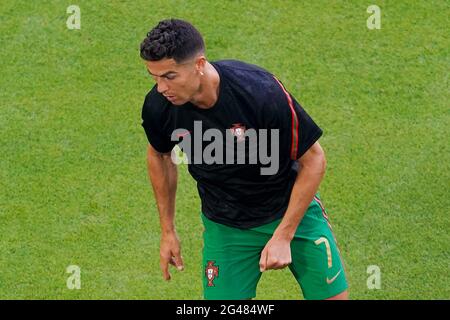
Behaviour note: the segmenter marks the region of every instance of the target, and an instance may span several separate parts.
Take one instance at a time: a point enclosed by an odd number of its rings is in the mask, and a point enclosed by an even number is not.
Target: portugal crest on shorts
[[[208,282],[207,286],[210,287],[214,286],[214,284],[213,282],[216,277],[218,277],[219,269],[219,267],[214,265],[215,263],[215,261],[208,261],[206,266],[205,269],[205,275],[208,281]]]
[[[236,123],[238,124],[233,124],[233,125],[230,129],[232,134],[237,137],[237,142],[240,142],[245,141],[245,133],[246,127],[242,124],[240,123]]]

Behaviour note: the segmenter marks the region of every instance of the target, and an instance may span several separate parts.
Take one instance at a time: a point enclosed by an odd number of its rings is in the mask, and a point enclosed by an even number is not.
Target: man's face
[[[202,57],[198,57],[179,64],[173,59],[165,59],[158,61],[146,61],[146,66],[148,71],[157,84],[157,91],[162,94],[174,105],[181,105],[191,100],[192,97],[198,92],[200,84],[200,78],[199,67],[203,64]]]

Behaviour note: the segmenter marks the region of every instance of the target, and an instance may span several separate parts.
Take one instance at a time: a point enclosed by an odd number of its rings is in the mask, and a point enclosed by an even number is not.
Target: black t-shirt
[[[149,141],[153,148],[162,153],[170,152],[177,143],[181,146],[188,135],[193,148],[184,150],[189,159],[188,170],[196,181],[202,205],[202,212],[213,221],[234,227],[245,229],[262,225],[282,217],[287,209],[293,185],[297,176],[298,166],[297,160],[318,140],[322,132],[296,100],[286,90],[280,81],[267,71],[257,66],[234,60],[210,62],[220,75],[219,96],[214,106],[208,109],[202,109],[190,103],[179,106],[174,105],[157,91],[156,84],[146,96],[142,112],[143,126]],[[233,136],[234,160],[231,164],[226,159],[212,163],[200,160],[194,161],[194,155],[202,154],[215,139],[210,137],[196,146],[195,136],[198,132],[200,120],[203,133],[209,129],[216,129],[214,133],[223,133],[223,156],[231,146],[225,142],[226,134]],[[256,132],[256,136],[265,129],[269,133],[278,130],[278,140],[273,140],[275,134],[268,134],[267,155],[275,154],[271,142],[275,141],[278,149],[278,164],[276,174],[272,169],[271,174],[261,174],[261,169],[271,166],[259,160],[255,163],[249,160],[250,154],[256,155],[255,149],[249,148],[249,139],[242,136],[251,129]],[[245,164],[237,163],[237,147],[244,142],[245,147]],[[258,151],[264,139],[257,139]],[[217,150],[210,155],[215,155]]]

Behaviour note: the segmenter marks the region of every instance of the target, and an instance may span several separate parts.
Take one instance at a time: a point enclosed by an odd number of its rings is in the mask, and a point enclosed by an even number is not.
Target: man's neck
[[[206,63],[204,74],[201,78],[200,86],[199,91],[193,98],[190,102],[198,107],[202,109],[208,109],[214,106],[218,99],[219,93],[220,77],[216,69],[208,62]]]

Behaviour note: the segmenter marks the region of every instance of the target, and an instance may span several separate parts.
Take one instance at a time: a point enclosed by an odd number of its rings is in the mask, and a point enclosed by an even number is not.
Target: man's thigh
[[[269,239],[267,235],[247,230],[242,230],[222,225],[214,222],[202,216],[205,229],[203,236],[204,240],[203,257],[203,286],[205,299],[249,299],[255,297],[257,284],[261,276],[259,265],[260,255],[262,250]]]
[[[322,233],[318,233],[317,237],[309,239],[305,238],[294,238],[291,244],[292,264],[289,266],[301,288],[305,299],[326,299],[338,295],[348,288],[344,267],[336,242],[331,230],[325,230],[329,227],[325,225]]]

